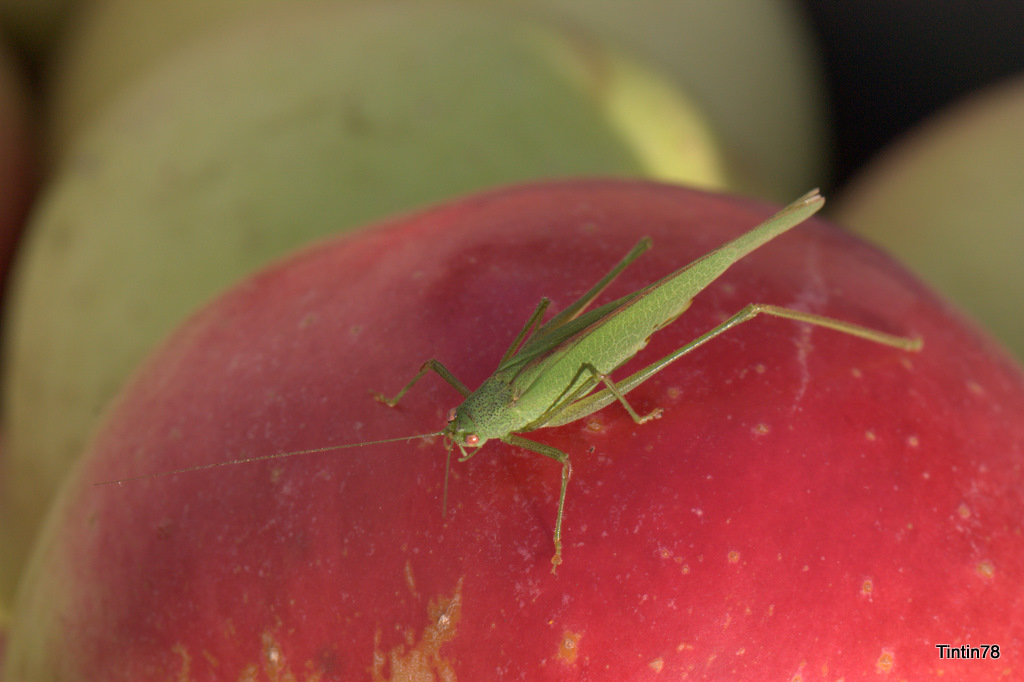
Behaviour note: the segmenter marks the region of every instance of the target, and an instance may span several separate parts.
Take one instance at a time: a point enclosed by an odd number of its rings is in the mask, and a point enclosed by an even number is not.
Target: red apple
[[[758,319],[697,350],[629,395],[638,411],[664,407],[664,418],[638,427],[617,404],[581,421],[531,435],[570,454],[575,468],[565,508],[564,563],[555,576],[549,571],[560,467],[546,458],[493,442],[464,464],[453,461],[446,517],[441,515],[446,450],[436,437],[96,486],[96,482],[305,448],[438,431],[460,396],[436,377],[427,376],[395,410],[373,401],[369,391],[396,392],[428,357],[438,358],[471,387],[485,378],[542,295],[560,309],[588,288],[645,233],[656,246],[614,284],[608,298],[640,287],[751,227],[772,212],[766,205],[644,182],[581,181],[514,188],[472,197],[317,245],[245,281],[198,313],[171,337],[122,393],[54,509],[19,592],[7,680],[274,679],[610,680],[683,679],[906,679],[986,680],[1018,675],[1024,624],[1024,539],[1022,533],[1024,374],[1004,352],[885,256],[816,220],[785,235],[735,265],[630,364],[651,362],[753,301],[793,306],[924,340],[924,351],[914,354],[779,319]],[[941,645],[999,645],[1001,658],[968,661],[939,658]]]

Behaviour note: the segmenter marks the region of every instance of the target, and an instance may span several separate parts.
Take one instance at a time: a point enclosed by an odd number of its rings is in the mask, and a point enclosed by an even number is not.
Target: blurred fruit
[[[785,202],[826,181],[829,145],[817,51],[800,12],[789,4],[770,0],[747,0],[742,3],[699,3],[650,0],[497,0],[486,4],[512,11],[519,10],[545,21],[555,20],[566,35],[593,36],[662,71],[695,107],[708,114],[724,153],[731,190]],[[277,1],[269,0],[96,0],[72,31],[53,73],[48,147],[53,158],[64,156],[84,129],[120,92],[181,48]],[[345,0],[349,8],[369,4],[364,0]]]
[[[778,0],[747,0],[743,2],[667,2],[661,0],[501,0],[521,4],[560,18],[565,25],[598,35],[668,73],[680,89],[706,113],[724,149],[731,190],[784,203],[828,181],[830,144],[819,55],[815,41],[798,7]]]
[[[10,56],[5,45],[0,43],[0,304],[6,305],[7,283],[10,267],[35,187],[36,149],[28,96],[24,87],[22,75]],[[0,564],[5,563],[13,550],[10,536],[4,532],[4,526],[17,520],[5,516],[4,509],[0,506]],[[0,661],[2,661],[7,626],[9,618],[9,600],[0,599]],[[0,489],[9,476],[8,448],[4,447],[0,450]]]
[[[1024,553],[1021,538],[1024,420],[1024,374],[997,345],[985,339],[884,255],[814,220],[744,258],[697,298],[689,312],[654,336],[632,367],[660,358],[754,300],[786,304],[926,340],[919,355],[775,318],[752,321],[699,349],[629,394],[639,412],[662,406],[663,418],[639,427],[616,404],[582,421],[531,435],[570,454],[575,468],[566,504],[565,561],[556,577],[549,571],[560,467],[545,458],[494,443],[451,470],[447,519],[440,515],[446,455],[439,440],[403,442],[100,486],[99,481],[297,449],[436,431],[459,396],[436,377],[424,379],[396,410],[373,401],[370,390],[396,391],[428,357],[437,357],[473,388],[486,377],[542,294],[559,310],[584,291],[646,233],[656,244],[608,290],[606,301],[664,275],[761,221],[771,209],[740,200],[654,184],[592,181],[528,186],[479,195],[317,245],[248,279],[188,320],[144,366],[120,397],[52,515],[21,590],[6,679],[458,679],[462,680],[827,679],[990,680],[1020,676],[1013,652],[1024,635]],[[1002,645],[1001,660],[942,661],[934,645]]]
[[[463,192],[519,179],[597,174],[650,176],[717,187],[724,185],[717,148],[700,115],[655,74],[600,43],[535,22],[514,19],[496,10],[453,5],[388,4],[370,7],[298,4],[262,13],[251,22],[177,55],[133,89],[80,140],[52,183],[33,218],[8,322],[4,394],[10,469],[2,495],[15,549],[0,559],[0,601],[9,596],[21,562],[58,485],[108,401],[143,355],[186,314],[222,287],[276,255],[312,239]],[[628,103],[638,107],[642,120],[623,113]]]
[[[50,69],[50,78],[47,83],[49,104],[46,146],[51,160],[57,160],[71,151],[74,142],[120,95],[175,52],[203,39],[207,39],[279,0],[127,0],[92,0],[83,4]]]
[[[937,288],[976,317],[1020,357],[1024,357],[1024,315],[1020,312],[1024,294],[1024,270],[1020,267],[1024,245],[1024,76],[976,95],[943,112],[888,149],[861,174],[842,195],[834,218],[898,256]]]

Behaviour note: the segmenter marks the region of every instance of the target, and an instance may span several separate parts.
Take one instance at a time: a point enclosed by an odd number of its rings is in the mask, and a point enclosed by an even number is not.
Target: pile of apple
[[[3,680],[267,679],[271,680],[1014,679],[1024,638],[1024,371],[1000,346],[888,257],[816,218],[739,261],[618,373],[625,376],[686,343],[752,302],[792,307],[925,341],[914,353],[782,319],[757,319],[701,347],[628,395],[639,413],[662,408],[662,418],[638,426],[617,403],[570,424],[528,436],[570,454],[573,470],[565,506],[562,566],[550,572],[561,469],[553,460],[494,441],[469,460],[449,462],[440,429],[463,396],[431,373],[392,409],[372,397],[397,393],[429,357],[438,359],[472,390],[487,377],[542,296],[556,312],[587,290],[645,234],[655,246],[622,274],[598,303],[635,291],[755,226],[778,207],[736,193],[795,199],[818,166],[814,139],[779,178],[770,178],[767,148],[749,144],[719,113],[749,83],[722,81],[717,97],[706,94],[707,68],[689,78],[676,25],[709,39],[685,11],[654,2],[644,13],[568,0],[423,7],[416,3],[256,3],[246,12],[216,3],[186,3],[148,13],[127,0],[98,3],[67,49],[68,75],[53,87],[48,184],[34,211],[6,305],[0,599],[9,634],[1,659]],[[801,48],[771,3],[751,3],[751,32],[718,32],[718,49],[758,39],[791,57]],[[134,74],[105,71],[101,56],[127,24],[145,36]],[[985,660],[953,660],[941,652],[964,647],[986,650]],[[268,459],[275,454],[382,440],[362,447]],[[810,91],[799,69],[789,69],[793,91]],[[814,115],[795,97],[793,121]],[[563,179],[582,175],[631,176],[636,179]]]
[[[735,26],[730,12],[649,11],[609,4],[602,12],[574,10],[569,2],[560,12],[419,2],[273,3],[243,12],[234,0],[170,3],[105,0],[83,15],[53,83],[47,140],[52,176],[35,209],[17,276],[19,289],[7,306],[2,394],[6,457],[0,516],[0,604],[10,593],[57,489],[86,446],[108,403],[146,354],[196,307],[257,267],[307,242],[384,217],[500,184],[542,178],[597,175],[647,177],[713,188],[772,192],[777,201],[792,200],[821,176],[821,114],[809,100],[814,87],[799,31],[770,0],[751,3],[750,24]],[[712,76],[679,53],[680,31],[665,26],[685,27],[691,43],[716,34],[715,50],[758,47],[743,69],[728,69],[710,96],[691,94],[675,83],[711,81]],[[779,99],[760,146],[739,135],[724,138],[708,125],[708,108],[753,111],[759,99],[755,86],[771,85]],[[780,142],[794,151],[793,163],[778,164]],[[622,46],[643,45],[645,60]]]

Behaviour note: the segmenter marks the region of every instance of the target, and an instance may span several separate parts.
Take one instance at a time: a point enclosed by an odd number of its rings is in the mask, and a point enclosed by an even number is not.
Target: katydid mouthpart
[[[473,392],[436,359],[427,360],[409,382],[391,399],[374,392],[374,398],[393,408],[428,371],[436,373],[464,397],[464,401],[449,411],[445,427],[438,432],[245,458],[106,483],[121,483],[142,478],[182,473],[215,467],[443,435],[447,450],[442,508],[446,508],[452,446],[459,449],[459,461],[467,461],[489,440],[496,439],[555,460],[561,465],[561,483],[553,534],[552,573],[562,562],[562,528],[566,494],[573,470],[568,453],[518,435],[574,422],[618,401],[637,425],[662,416],[660,407],[641,416],[626,399],[628,393],[678,359],[721,334],[762,314],[824,327],[906,351],[920,350],[922,339],[902,337],[812,313],[768,304],[752,303],[687,344],[622,380],[612,380],[609,375],[636,355],[654,333],[666,327],[687,310],[693,298],[742,257],[809,218],[823,206],[825,200],[814,189],[755,228],[659,280],[625,296],[587,311],[592,302],[634,261],[653,245],[650,238],[642,238],[631,251],[586,293],[542,325],[541,321],[551,301],[543,297],[497,364],[497,369]]]

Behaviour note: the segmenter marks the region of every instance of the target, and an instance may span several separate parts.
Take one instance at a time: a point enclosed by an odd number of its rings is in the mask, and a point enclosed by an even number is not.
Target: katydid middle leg
[[[663,412],[661,408],[656,408],[642,417],[625,398],[625,391],[620,390],[619,385],[615,384],[607,374],[602,373],[590,362],[582,364],[570,385],[575,384],[582,374],[589,373],[593,376],[594,382],[589,382],[567,396],[563,395],[539,418],[531,425],[528,430],[565,424],[587,416],[617,400],[638,425],[660,417]],[[587,395],[595,387],[597,382],[603,383],[606,387],[591,395]]]

